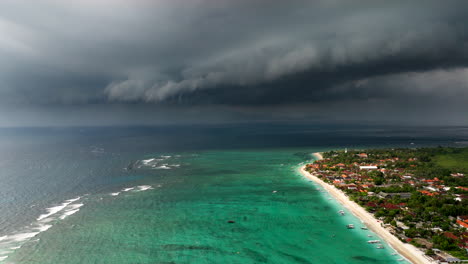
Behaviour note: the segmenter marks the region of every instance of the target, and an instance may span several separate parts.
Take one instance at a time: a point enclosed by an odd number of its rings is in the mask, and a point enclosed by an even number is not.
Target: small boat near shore
[[[343,216],[345,215],[345,214],[344,210],[341,210],[337,212],[339,213],[339,214]]]
[[[381,244],[379,244],[379,246],[378,244],[376,248],[379,249],[384,249],[384,246]]]
[[[349,224],[345,226],[349,229],[354,229],[355,228],[353,224]]]
[[[361,227],[362,230],[368,230],[368,228],[366,227]]]
[[[382,242],[379,240],[370,240],[366,242],[370,243],[368,244],[374,244]]]

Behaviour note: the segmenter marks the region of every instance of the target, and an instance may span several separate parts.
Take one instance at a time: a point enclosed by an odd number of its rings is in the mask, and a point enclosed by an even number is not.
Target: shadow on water
[[[381,263],[381,261],[375,258],[364,256],[353,256],[352,259],[364,262],[365,263]]]
[[[295,261],[296,263],[311,264],[312,262],[302,257],[301,257],[287,253],[281,251],[277,251],[277,252],[286,257],[290,259]]]
[[[212,246],[193,245],[189,245],[171,244],[161,245],[161,249],[165,251],[177,251],[192,250],[211,251],[222,251],[217,248],[211,247]]]
[[[246,248],[244,248],[243,251],[245,254],[253,260],[256,261],[253,263],[266,263],[268,262],[268,258],[262,254],[254,250]]]

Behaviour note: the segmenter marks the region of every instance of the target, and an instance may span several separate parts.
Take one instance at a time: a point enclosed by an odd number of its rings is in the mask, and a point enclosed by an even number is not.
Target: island
[[[302,167],[301,172],[309,179],[319,184],[355,215],[362,220],[366,227],[374,231],[403,256],[413,263],[457,262],[468,259],[468,148],[436,147],[438,148],[411,148],[331,151],[322,153],[315,153],[316,161]]]

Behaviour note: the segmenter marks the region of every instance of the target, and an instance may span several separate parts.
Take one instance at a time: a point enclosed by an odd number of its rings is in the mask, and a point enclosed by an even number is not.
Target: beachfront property
[[[365,153],[350,150],[346,152],[334,151],[322,154],[324,158],[306,166],[307,171],[346,193],[350,199],[356,202],[370,212],[385,225],[390,232],[402,241],[409,243],[426,250],[426,254],[438,261],[451,261],[459,259],[468,260],[468,179],[465,171],[458,170],[454,171],[439,166],[430,158],[444,152],[444,148],[439,149],[413,150],[406,149],[386,150],[370,150]],[[437,254],[431,249],[437,248]]]
[[[376,170],[379,168],[376,166],[371,166],[365,165],[367,166],[359,166],[359,169],[362,170]]]

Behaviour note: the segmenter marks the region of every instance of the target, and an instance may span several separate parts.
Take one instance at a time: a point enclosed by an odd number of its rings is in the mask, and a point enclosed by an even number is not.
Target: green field
[[[445,168],[459,170],[464,171],[468,171],[468,148],[463,148],[465,149],[460,149],[459,152],[442,154],[437,155],[434,157],[434,161],[440,166]]]

